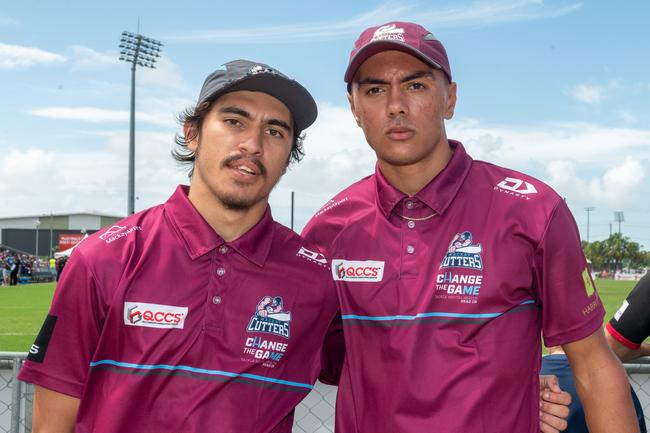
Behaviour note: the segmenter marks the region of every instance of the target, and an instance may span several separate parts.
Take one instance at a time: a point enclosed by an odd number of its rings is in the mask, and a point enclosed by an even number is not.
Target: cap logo
[[[259,65],[254,65],[249,71],[249,75],[254,75],[262,73],[270,73],[274,74],[278,73],[273,69],[268,67],[266,67]]]
[[[399,28],[394,24],[389,24],[384,26],[379,27],[375,32],[371,41],[382,40],[393,40],[400,41],[404,42],[404,28]]]

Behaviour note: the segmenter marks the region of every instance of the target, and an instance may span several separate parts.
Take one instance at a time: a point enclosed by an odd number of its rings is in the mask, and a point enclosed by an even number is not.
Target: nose
[[[405,94],[399,86],[391,86],[388,92],[387,105],[387,113],[389,117],[393,117],[408,114],[408,104],[406,100]]]
[[[239,148],[244,152],[251,155],[260,156],[263,154],[263,130],[256,128],[250,128],[242,139],[239,144]]]

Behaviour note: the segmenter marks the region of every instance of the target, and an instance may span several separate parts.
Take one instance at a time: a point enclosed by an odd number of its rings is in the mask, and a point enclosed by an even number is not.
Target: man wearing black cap
[[[624,369],[607,346],[601,327],[604,310],[590,276],[575,223],[563,199],[537,178],[470,158],[460,142],[446,139],[445,121],[453,117],[456,100],[456,88],[445,49],[433,34],[414,23],[393,22],[365,30],[354,45],[345,77],[352,112],[378,159],[375,173],[350,186],[331,200],[307,225],[302,235],[319,245],[332,261],[332,274],[337,287],[345,339],[345,357],[328,347],[330,362],[326,373],[340,376],[336,410],[337,433],[369,432],[534,433],[539,431],[538,380],[542,330],[547,345],[562,345],[570,359],[591,432],[638,432]]]
[[[33,432],[97,433],[154,432],[259,432],[290,433],[294,408],[311,389],[320,369],[320,351],[325,333],[338,308],[326,258],[293,232],[273,221],[267,201],[269,194],[290,163],[302,156],[301,132],[315,120],[317,112],[313,97],[299,84],[267,65],[241,60],[228,63],[206,78],[196,106],[182,115],[184,133],[177,137],[176,159],[191,165],[189,188],[180,185],[167,202],[131,216],[83,241],[75,250],[57,289],[51,308],[18,378],[35,384]]]

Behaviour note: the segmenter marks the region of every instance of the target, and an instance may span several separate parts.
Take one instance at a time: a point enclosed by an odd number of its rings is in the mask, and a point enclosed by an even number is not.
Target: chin
[[[249,209],[260,203],[262,201],[268,199],[268,195],[264,196],[261,196],[249,194],[233,194],[224,193],[216,195],[221,204],[228,209],[233,210],[244,211]]]

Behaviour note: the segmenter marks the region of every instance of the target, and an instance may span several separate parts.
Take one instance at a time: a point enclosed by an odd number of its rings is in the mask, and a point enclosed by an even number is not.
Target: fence
[[[31,433],[32,394],[32,386],[15,380],[26,353],[5,352],[0,354],[0,433]],[[317,383],[316,387],[301,403],[296,410],[293,429],[293,433],[328,433],[334,431],[334,408],[336,397],[336,387]],[[646,424],[650,425],[650,357],[646,357],[625,366],[631,384],[638,396],[646,416]]]

